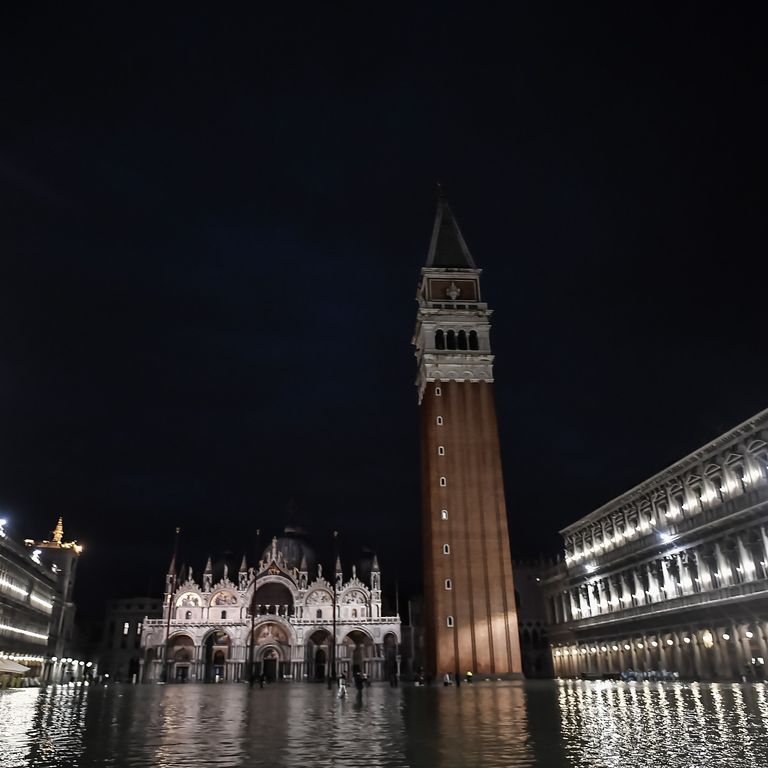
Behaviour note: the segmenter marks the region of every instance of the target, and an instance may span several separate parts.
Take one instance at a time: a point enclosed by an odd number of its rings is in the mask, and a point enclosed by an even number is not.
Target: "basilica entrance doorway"
[[[230,650],[230,639],[228,634],[220,629],[209,634],[205,641],[205,681],[210,682],[226,679],[226,665]]]
[[[321,681],[325,679],[326,675],[327,662],[326,653],[323,648],[317,648],[315,652],[314,665],[314,677],[315,681]]]
[[[375,656],[373,642],[370,636],[366,633],[359,630],[354,630],[348,633],[343,642],[346,647],[346,656],[350,661],[349,671],[354,675],[364,673],[368,674],[365,663]]]
[[[266,649],[263,659],[262,667],[264,677],[267,682],[276,682],[278,679],[280,655],[275,648]]]
[[[331,672],[330,658],[332,641],[330,633],[327,630],[321,629],[315,631],[309,638],[306,648],[306,654],[305,658],[307,666],[307,676],[309,680],[313,680],[318,682],[324,681]]]
[[[168,681],[186,682],[189,677],[189,673],[190,665],[194,657],[195,648],[192,638],[186,635],[178,634],[169,639],[168,646],[168,653],[169,663],[164,672]]]

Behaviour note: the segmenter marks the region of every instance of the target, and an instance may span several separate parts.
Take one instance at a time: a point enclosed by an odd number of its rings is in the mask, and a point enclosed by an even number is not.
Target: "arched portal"
[[[366,673],[370,677],[373,670],[368,669],[370,661],[375,658],[375,646],[370,636],[365,632],[358,630],[353,630],[346,635],[343,642],[345,647],[345,654],[348,661],[348,671],[353,675]]]
[[[278,680],[290,673],[291,644],[288,631],[281,622],[268,620],[257,624],[250,639],[248,652],[253,654],[254,665],[253,674],[257,678],[263,674],[270,681]]]
[[[226,672],[227,662],[230,656],[231,644],[231,640],[228,634],[221,630],[215,630],[208,635],[204,643],[205,653],[205,678],[207,682],[215,682],[222,679],[226,679],[227,675]]]
[[[178,682],[187,682],[190,677],[190,668],[195,656],[194,640],[188,635],[182,634],[178,634],[170,638],[168,645],[168,668],[166,671],[168,680]]]
[[[306,663],[308,679],[316,681],[324,681],[331,673],[330,665],[332,649],[331,648],[332,641],[331,634],[326,630],[322,629],[318,629],[309,637],[306,646]]]
[[[383,640],[384,662],[384,666],[386,678],[391,680],[395,676],[399,675],[398,663],[397,659],[398,653],[398,645],[396,636],[392,633],[387,633]]]
[[[278,648],[272,646],[263,650],[262,657],[262,673],[266,682],[275,682],[282,677],[282,672],[280,666],[281,658],[281,654]]]

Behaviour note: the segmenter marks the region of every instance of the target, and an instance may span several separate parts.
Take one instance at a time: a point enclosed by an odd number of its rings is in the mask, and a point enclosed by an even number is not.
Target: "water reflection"
[[[768,764],[768,728],[764,684],[723,686],[717,684],[581,682],[566,681],[559,684],[562,738],[570,765],[588,768],[642,768],[663,765],[673,768],[695,765],[725,765],[737,768]]]
[[[0,692],[0,764],[3,768],[80,766],[190,768],[197,766],[362,766],[373,768],[484,766],[568,768],[642,768],[652,766],[726,765],[733,768],[768,764],[768,693],[765,685],[727,685],[569,681],[557,683],[478,683],[455,688],[374,687],[341,701],[323,686],[284,684],[251,691],[247,686],[221,685],[73,687],[65,686]]]

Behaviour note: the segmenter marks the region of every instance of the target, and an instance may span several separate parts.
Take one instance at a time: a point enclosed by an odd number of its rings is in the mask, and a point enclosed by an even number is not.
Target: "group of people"
[[[443,676],[443,686],[450,686],[454,684],[454,679],[449,671]],[[464,677],[464,682],[471,684],[473,681],[473,675],[472,671],[468,671]],[[462,680],[462,676],[458,673],[456,673],[455,678],[455,683],[458,688],[461,684]]]
[[[367,674],[356,670],[353,674],[353,679],[356,690],[361,694],[365,687],[370,687],[371,684]],[[345,698],[347,694],[347,680],[346,675],[342,672],[337,678],[337,694],[338,698]]]
[[[458,687],[463,682],[470,684],[473,682],[473,672],[469,669],[464,676],[460,675],[457,671],[455,677],[450,673],[446,673],[443,678],[443,682],[444,686],[451,686],[455,684]],[[354,685],[358,692],[362,692],[365,687],[370,687],[371,684],[366,673],[355,671],[353,675]],[[347,677],[343,672],[336,677],[337,696],[341,699],[347,697]],[[419,669],[414,676],[414,685],[419,686],[425,685],[431,682],[430,678],[425,678],[421,669]],[[395,688],[399,682],[397,677],[394,673],[390,678],[390,685]],[[328,678],[328,688],[332,687],[333,678]]]
[[[620,674],[620,678],[624,681],[674,681],[679,679],[679,673],[675,671],[668,671],[664,669],[660,670],[653,670],[643,671],[629,668]]]

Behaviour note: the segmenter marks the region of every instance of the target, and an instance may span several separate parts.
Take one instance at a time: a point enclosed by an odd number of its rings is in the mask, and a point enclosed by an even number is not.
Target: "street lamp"
[[[176,562],[178,546],[178,539],[180,531],[180,527],[176,527],[175,532],[173,560],[172,558],[173,568],[173,572],[169,592],[167,621],[166,626],[166,636],[164,646],[162,681],[167,684],[169,671],[169,661],[168,657],[171,616],[173,597],[176,587],[177,576],[176,571]]]
[[[332,620],[332,625],[333,631],[331,653],[331,673],[329,680],[328,687],[331,688],[331,683],[336,680],[336,643],[337,621],[336,617],[337,607],[337,585],[336,565],[338,558],[338,531],[333,531],[334,549],[334,564],[332,580],[332,609],[333,613]]]
[[[256,599],[256,586],[258,575],[258,560],[257,565],[254,571],[253,588],[250,604],[251,624],[249,658],[249,684],[252,689],[255,681],[254,663],[255,637],[254,639],[255,621]],[[260,529],[257,529],[257,557],[260,557]]]

